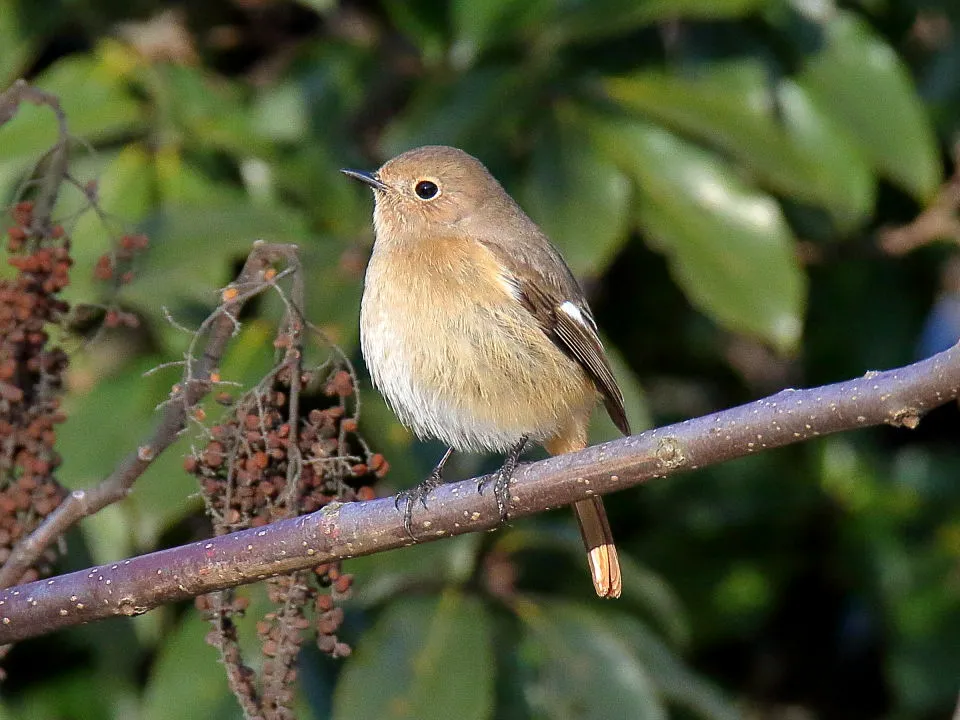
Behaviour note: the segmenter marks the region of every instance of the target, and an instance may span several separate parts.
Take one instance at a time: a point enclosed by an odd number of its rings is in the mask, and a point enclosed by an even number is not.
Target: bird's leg
[[[454,452],[453,447],[448,447],[443,456],[425,480],[412,488],[398,493],[395,499],[395,506],[399,512],[401,503],[404,503],[403,513],[405,530],[410,537],[415,540],[412,530],[412,514],[414,506],[418,500],[425,508],[427,507],[426,498],[430,492],[443,483],[442,471],[446,463]]]
[[[527,436],[523,436],[507,455],[503,464],[497,473],[494,483],[494,493],[501,521],[506,519],[509,506],[509,484],[518,463],[519,458],[528,442]],[[482,478],[478,483],[478,491],[482,494],[485,482]]]

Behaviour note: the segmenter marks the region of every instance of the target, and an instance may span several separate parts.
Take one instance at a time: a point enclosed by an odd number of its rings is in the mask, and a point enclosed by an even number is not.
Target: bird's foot
[[[427,506],[426,498],[434,489],[443,484],[442,470],[444,465],[452,453],[449,449],[438,464],[424,481],[412,488],[398,493],[395,498],[395,508],[403,514],[404,528],[410,538],[416,542],[413,532],[412,519],[413,509],[418,500],[425,510]]]
[[[482,495],[487,484],[492,477],[494,494],[497,504],[498,511],[501,522],[506,521],[509,509],[509,486],[512,475],[512,469],[508,472],[506,467],[501,467],[494,476],[484,476],[477,482],[477,491]]]
[[[493,482],[494,496],[496,500],[501,523],[506,520],[509,510],[510,497],[509,492],[509,485],[521,454],[527,442],[527,438],[525,436],[509,453],[499,471],[495,474]],[[490,476],[486,476],[478,481],[477,491],[482,494]]]

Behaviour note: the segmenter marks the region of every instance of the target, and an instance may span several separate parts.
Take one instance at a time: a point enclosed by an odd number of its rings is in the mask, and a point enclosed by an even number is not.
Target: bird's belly
[[[401,421],[421,437],[437,438],[459,450],[508,450],[525,435],[539,441],[554,435],[572,414],[595,402],[595,390],[577,364],[557,349],[513,298],[493,296],[493,301],[481,302],[464,294],[444,294],[452,300],[446,305],[429,302],[428,295],[379,284],[376,292],[365,289],[361,317],[361,341],[364,357],[376,387],[381,391]]]

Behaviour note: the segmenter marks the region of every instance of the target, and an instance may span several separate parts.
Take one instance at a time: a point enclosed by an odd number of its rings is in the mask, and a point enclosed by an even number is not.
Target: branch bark
[[[841,431],[883,424],[915,428],[924,412],[957,399],[960,389],[960,344],[926,360],[887,372],[871,372],[854,380],[806,390],[787,390],[745,405],[519,467],[512,482],[510,516],[517,519],[594,495],[609,493],[659,478]],[[391,497],[360,503],[332,504],[315,513],[195,543],[0,591],[0,643],[9,643],[74,625],[119,615],[138,615],[162,604],[338,560],[369,554],[412,544]],[[469,532],[487,531],[499,525],[498,513],[493,493],[478,494],[474,479],[445,485],[431,495],[428,509],[416,509],[414,527],[420,541],[432,541]]]

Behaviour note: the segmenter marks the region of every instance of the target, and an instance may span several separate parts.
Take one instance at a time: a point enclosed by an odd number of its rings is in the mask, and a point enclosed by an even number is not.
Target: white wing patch
[[[582,325],[586,325],[581,311],[575,304],[570,301],[566,301],[560,305],[559,309]]]
[[[587,328],[596,334],[596,324],[588,309],[585,314],[585,311],[571,301],[566,301],[559,306],[559,310],[583,327]]]
[[[514,277],[501,267],[501,271],[498,275],[498,280],[502,288],[506,291],[508,295],[518,301],[521,301],[521,292],[519,284]]]

